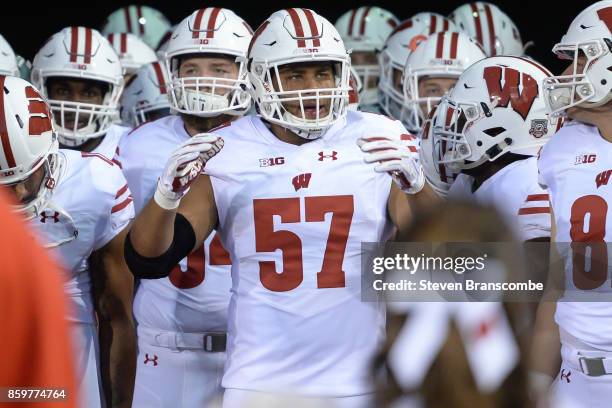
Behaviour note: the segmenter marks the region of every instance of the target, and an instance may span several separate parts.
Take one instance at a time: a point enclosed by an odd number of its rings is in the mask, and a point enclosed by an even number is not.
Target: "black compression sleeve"
[[[126,263],[134,276],[140,279],[157,279],[167,277],[178,262],[190,253],[194,247],[196,242],[196,237],[192,226],[186,218],[177,212],[174,225],[174,235],[172,243],[166,252],[159,256],[150,258],[140,255],[134,248],[131,241],[131,230],[127,235],[124,246],[124,255]]]

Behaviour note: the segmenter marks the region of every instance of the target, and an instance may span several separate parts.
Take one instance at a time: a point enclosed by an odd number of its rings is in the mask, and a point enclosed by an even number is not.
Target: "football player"
[[[149,6],[133,5],[129,5],[116,10],[108,16],[101,31],[104,36],[113,33],[131,33],[136,35],[140,38],[153,49],[156,49],[167,32],[172,30],[171,25],[167,18],[159,11]]]
[[[134,120],[139,121],[167,102],[177,114],[144,124],[125,137],[119,147],[119,159],[134,196],[137,212],[152,198],[166,162],[177,147],[197,134],[209,131],[225,122],[234,120],[247,112],[252,101],[246,91],[245,64],[235,60],[246,55],[252,33],[245,21],[228,9],[209,7],[195,11],[178,25],[169,41],[161,68],[155,63],[145,72],[140,72],[126,91],[125,98],[149,98],[139,87],[145,80],[154,95],[144,104],[134,103]],[[221,392],[220,384],[226,353],[227,311],[229,302],[231,281],[228,255],[216,235],[212,235],[192,254],[174,265],[168,279],[142,280],[135,297],[134,314],[138,323],[139,352],[134,403],[135,407],[209,406],[211,399]],[[129,105],[124,105],[125,113],[130,114]],[[164,75],[169,79],[161,86]]]
[[[442,99],[428,129],[428,135],[422,136],[432,138],[433,160],[437,169],[447,169],[453,173],[460,173],[450,188],[449,197],[468,199],[472,198],[483,204],[492,205],[509,218],[509,224],[519,228],[514,232],[525,241],[550,237],[548,194],[538,185],[536,157],[539,148],[545,144],[560,125],[560,119],[550,124],[545,106],[541,82],[551,73],[538,63],[518,57],[491,57],[475,63],[465,70],[450,93]]]
[[[135,35],[130,33],[112,33],[105,36],[113,47],[119,57],[120,63],[124,70],[124,82],[127,86],[131,78],[141,66],[157,61],[157,56],[154,50],[145,43],[145,42]]]
[[[165,67],[158,61],[142,66],[134,75],[131,82],[127,85],[122,94],[121,101],[121,118],[124,125],[130,127],[135,128],[146,122],[153,121],[170,114],[170,103],[168,97],[168,82]]]
[[[387,38],[398,24],[399,20],[390,12],[378,7],[359,7],[346,12],[336,21],[335,26],[342,38],[347,49],[351,50],[351,63],[363,86],[360,96],[360,108],[369,111],[375,108],[378,101],[378,92],[377,88],[380,75],[378,64],[378,54],[381,50]]]
[[[565,116],[569,119],[564,126],[542,149],[538,161],[541,185],[547,186],[552,210],[553,238],[565,272],[557,289],[564,289],[553,310],[560,338],[562,363],[559,371],[552,360],[541,372],[556,377],[553,384],[552,406],[565,407],[606,406],[612,397],[612,305],[609,301],[610,285],[608,244],[612,227],[608,204],[612,198],[609,184],[612,134],[612,0],[595,2],[576,17],[561,40],[553,49],[559,57],[570,60],[570,65],[561,75],[548,78],[544,83],[544,98],[553,117]],[[559,346],[552,335],[550,344],[542,344],[534,353],[558,354]],[[544,326],[555,331],[553,322]],[[549,322],[554,318],[550,312]]]
[[[406,124],[402,81],[404,70],[408,56],[413,52],[422,41],[426,40],[429,35],[441,32],[456,31],[453,22],[437,13],[422,12],[399,24],[386,40],[379,58],[380,81],[379,86],[379,107],[381,112]]]
[[[495,56],[499,55],[514,56],[524,56],[524,47],[520,34],[514,22],[502,11],[496,5],[486,2],[473,2],[464,4],[453,11],[449,17],[456,25],[461,30],[481,44],[487,56]]]
[[[112,123],[119,117],[119,100],[123,87],[123,69],[117,54],[109,42],[97,31],[90,28],[73,26],[65,28],[51,37],[38,52],[34,59],[32,73],[32,82],[39,88],[50,104],[59,137],[60,146],[85,152],[96,153],[112,158],[115,153],[118,141],[129,129]]]
[[[439,102],[442,96],[446,94],[455,84],[460,74],[468,67],[474,63],[486,57],[480,46],[467,35],[456,32],[447,31],[429,35],[407,58],[403,71],[403,121],[409,131],[413,134],[418,135],[425,120],[431,111]]]
[[[396,225],[401,231],[410,220],[411,206],[425,205],[434,193],[424,188],[424,175],[416,160],[416,142],[399,122],[375,114],[347,111],[350,69],[349,55],[333,25],[310,9],[293,8],[273,13],[255,32],[245,61],[259,115],[246,116],[212,132],[194,136],[173,152],[158,182],[154,197],[140,213],[126,243],[126,258],[135,276],[151,278],[167,276],[178,260],[199,246],[215,226],[232,259],[232,296],[230,301],[228,331],[228,358],[223,379],[224,407],[242,407],[257,393],[282,392],[332,399],[339,407],[370,407],[373,390],[368,369],[385,333],[384,305],[360,301],[360,259],[362,241],[385,241]],[[206,162],[206,174],[199,174]],[[365,159],[356,142],[367,154]]]
[[[109,405],[127,407],[131,406],[135,368],[135,333],[131,311],[133,284],[132,277],[123,261],[123,244],[127,226],[134,215],[132,200],[126,181],[119,168],[103,156],[70,150],[58,150],[57,136],[51,118],[49,107],[37,89],[21,78],[0,76],[0,114],[3,127],[0,154],[0,184],[9,187],[20,204],[17,210],[29,219],[40,240],[50,247],[69,273],[66,277],[65,290],[70,300],[69,321],[72,327],[80,400],[79,406],[98,407]]]

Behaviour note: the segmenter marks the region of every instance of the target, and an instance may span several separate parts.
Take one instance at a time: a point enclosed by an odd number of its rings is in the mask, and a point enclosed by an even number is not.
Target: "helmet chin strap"
[[[309,140],[320,138],[328,129],[330,127],[329,123],[331,119],[331,112],[324,118],[318,120],[314,119],[304,119],[296,116],[287,111],[283,112],[283,119],[296,126],[286,126],[286,128],[302,138]],[[312,126],[317,126],[317,121],[320,127],[316,128],[309,128]]]
[[[183,107],[188,110],[207,111],[215,111],[227,109],[229,108],[229,102],[228,95],[218,95],[213,93],[203,92],[198,92],[187,89],[185,89],[185,99],[188,106]]]

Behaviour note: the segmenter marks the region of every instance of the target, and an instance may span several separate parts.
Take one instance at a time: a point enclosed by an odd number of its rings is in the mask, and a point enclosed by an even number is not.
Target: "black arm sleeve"
[[[186,256],[191,252],[196,243],[196,237],[192,226],[186,218],[177,212],[174,225],[174,235],[172,243],[166,252],[159,256],[150,258],[140,255],[134,248],[131,241],[131,230],[127,235],[124,246],[124,255],[126,263],[134,277],[141,279],[157,279],[167,277],[175,266]]]

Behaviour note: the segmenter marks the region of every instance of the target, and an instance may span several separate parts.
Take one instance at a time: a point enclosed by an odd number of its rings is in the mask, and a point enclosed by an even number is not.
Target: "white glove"
[[[165,168],[161,176],[158,181],[154,197],[155,202],[161,207],[167,210],[171,210],[178,207],[181,199],[188,191],[191,184],[200,174],[206,162],[217,154],[222,148],[224,143],[223,139],[213,134],[205,133],[195,135],[185,142],[175,150],[168,160]]]
[[[415,194],[421,191],[425,183],[425,178],[423,169],[418,160],[418,154],[417,143],[414,136],[405,134],[401,135],[368,137],[358,139],[357,143],[365,155],[364,161],[367,163],[379,163],[373,168],[377,172],[385,172],[390,174],[395,182],[401,190],[408,194]]]

